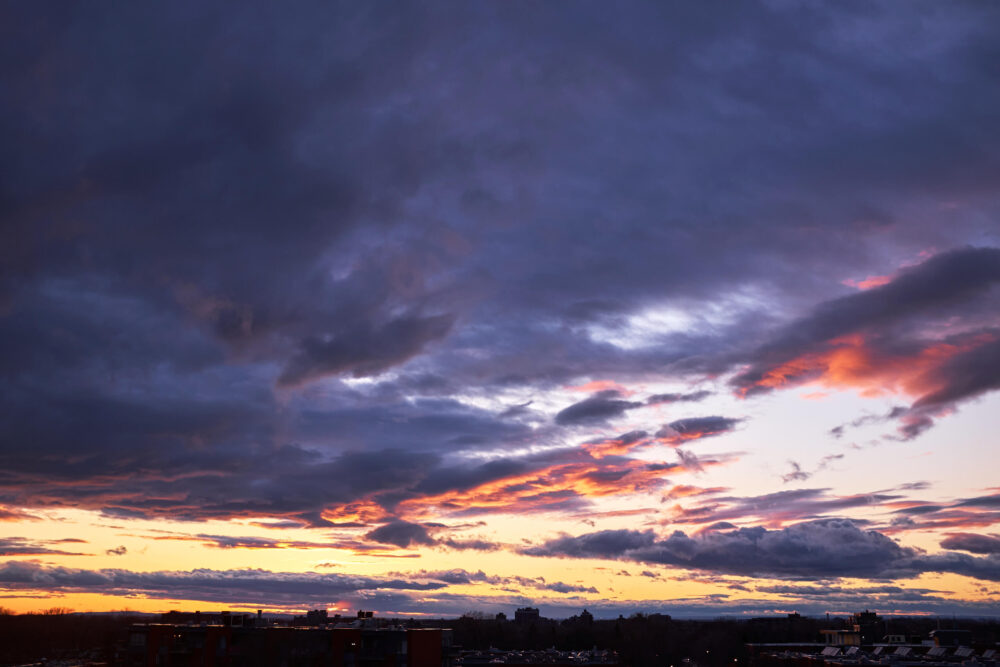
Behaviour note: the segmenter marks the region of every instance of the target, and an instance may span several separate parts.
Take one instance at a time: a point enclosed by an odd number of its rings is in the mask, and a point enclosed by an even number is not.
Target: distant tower
[[[515,622],[522,623],[526,623],[536,621],[540,618],[539,609],[531,607],[525,607],[519,608],[515,611]]]

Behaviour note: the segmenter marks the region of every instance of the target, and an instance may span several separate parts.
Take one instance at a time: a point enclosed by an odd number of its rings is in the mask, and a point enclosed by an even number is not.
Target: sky
[[[3,3],[0,24],[0,606],[19,613],[59,607],[80,611],[253,609],[436,617],[537,606],[543,615],[664,613],[680,616],[851,613],[1000,616],[1000,420],[1000,5],[982,2],[511,2]]]

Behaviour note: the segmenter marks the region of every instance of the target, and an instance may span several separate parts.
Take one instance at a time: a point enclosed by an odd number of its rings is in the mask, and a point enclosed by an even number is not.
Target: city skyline
[[[1000,616],[1000,479],[996,449],[1000,395],[1000,98],[1000,6],[969,2],[769,3],[306,3],[294,6],[178,2],[160,6],[9,4],[3,8],[0,213],[0,606],[20,613],[58,607],[81,611],[227,609],[439,617],[538,606],[545,617],[663,613],[682,618],[776,613]]]

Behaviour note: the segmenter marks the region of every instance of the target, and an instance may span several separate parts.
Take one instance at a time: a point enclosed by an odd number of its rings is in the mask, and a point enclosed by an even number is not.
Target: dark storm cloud
[[[451,490],[465,490],[492,481],[514,476],[532,470],[528,461],[514,459],[499,459],[472,467],[444,467],[436,469],[419,483],[415,489],[418,493],[436,494]]]
[[[129,518],[178,518],[188,520],[272,517],[280,521],[316,527],[370,527],[397,513],[419,507],[424,497],[444,495],[439,506],[458,516],[503,511],[577,511],[588,506],[587,494],[625,494],[664,485],[666,474],[682,471],[683,463],[648,463],[621,455],[645,442],[642,432],[631,432],[614,439],[476,463],[443,456],[451,449],[520,442],[531,430],[451,400],[419,399],[401,404],[336,409],[333,415],[311,409],[302,414],[309,426],[300,430],[311,446],[274,446],[265,430],[260,445],[240,448],[239,437],[254,437],[254,413],[243,419],[213,413],[211,405],[193,404],[218,426],[212,449],[199,447],[207,435],[171,415],[182,415],[189,405],[181,400],[160,413],[126,415],[123,407],[111,402],[108,414],[123,414],[129,420],[118,433],[109,430],[108,444],[122,442],[121,449],[96,450],[64,466],[14,452],[7,456],[8,469],[0,479],[0,498],[3,502],[96,509],[109,516]],[[387,443],[405,445],[409,438],[424,438],[420,447],[337,452],[331,443],[364,443],[366,432]],[[148,449],[126,447],[131,438],[141,443],[147,428],[150,432]],[[96,420],[95,403],[73,414]],[[719,465],[723,460],[717,457],[700,461],[699,466]],[[156,443],[177,441],[178,446],[164,450]],[[330,438],[322,439],[324,421],[329,420]],[[390,423],[376,421],[379,414],[394,417]],[[40,421],[25,428],[51,428]],[[108,416],[93,422],[103,430]],[[141,468],[133,469],[137,456],[143,456]],[[257,539],[257,546],[276,543]],[[477,487],[494,487],[476,494]]]
[[[959,533],[950,535],[941,542],[941,547],[946,549],[955,550],[966,551],[979,554],[1000,554],[1000,537],[966,533]]]
[[[64,506],[68,504],[100,510],[109,515],[136,518],[170,517],[191,520],[217,518],[273,516],[285,517],[320,526],[334,525],[320,516],[324,507],[346,504],[360,497],[405,488],[417,483],[437,462],[437,457],[392,450],[347,453],[328,460],[314,451],[288,446],[271,451],[219,452],[212,455],[197,451],[162,454],[136,465],[131,456],[93,456],[83,461],[83,469],[63,471],[53,467],[48,480],[40,480],[34,475],[8,473],[0,483],[0,491],[12,502],[34,505]],[[28,466],[18,458],[14,459],[22,470]]]
[[[396,520],[385,524],[367,533],[365,537],[370,540],[381,543],[394,545],[403,548],[413,545],[426,545],[433,544],[434,540],[430,535],[426,527],[421,525],[400,520]]]
[[[8,417],[0,427],[5,443],[32,442],[50,455],[45,459],[10,446],[0,452],[5,472],[0,477],[0,497],[11,503],[46,505],[70,504],[139,516],[223,517],[272,515],[322,526],[319,513],[326,506],[381,492],[399,492],[419,485],[420,492],[437,492],[445,488],[473,485],[514,472],[525,464],[504,460],[473,468],[455,468],[434,451],[522,442],[531,429],[452,400],[428,399],[368,403],[347,391],[333,407],[300,402],[291,428],[306,446],[280,446],[271,419],[277,408],[268,392],[242,392],[209,373],[202,378],[199,396],[188,396],[168,383],[148,389],[160,392],[159,400],[150,403],[111,386],[85,397],[32,390],[8,395]],[[366,452],[349,451],[370,444],[382,445]],[[244,377],[242,387],[253,386],[252,377]],[[158,498],[154,503],[144,499],[151,494]]]
[[[110,516],[194,519],[240,517],[330,525],[323,513],[364,498],[374,503],[367,527],[386,520],[395,504],[416,496],[462,490],[542,465],[538,460],[466,465],[455,452],[559,444],[559,426],[597,425],[639,406],[622,397],[592,397],[555,415],[538,411],[539,432],[523,424],[535,415],[496,415],[467,401],[514,389],[517,401],[578,380],[671,381],[731,371],[774,325],[834,296],[845,278],[869,275],[927,248],[993,242],[997,91],[993,81],[996,8],[967,5],[928,6],[917,23],[876,6],[728,7],[579,4],[570,23],[563,8],[550,5],[307,5],[292,13],[262,6],[243,13],[209,3],[177,2],[110,10],[25,4],[4,8],[0,59],[5,101],[0,110],[0,340],[0,501],[8,507],[99,508]],[[955,250],[973,268],[937,271],[952,296],[935,301],[904,271],[887,314],[983,295],[972,278],[991,279],[983,251]],[[981,347],[940,367],[927,410],[990,390],[991,348]],[[833,313],[874,317],[874,308],[853,301],[817,309],[801,336],[834,335]],[[533,494],[535,508],[586,504],[577,491]],[[642,324],[665,305],[692,315],[682,328]],[[584,476],[611,486],[624,464],[611,455]],[[702,391],[649,397],[646,404],[700,400]],[[930,422],[914,414],[909,433]]]
[[[859,577],[863,578],[908,577],[924,572],[948,572],[1000,582],[1000,561],[992,556],[978,558],[950,552],[927,556],[914,549],[902,546],[879,532],[862,529],[851,520],[827,519],[793,525],[776,531],[761,527],[705,532],[695,538],[678,531],[660,540],[650,531],[604,531],[572,537],[560,537],[535,547],[522,549],[526,555],[583,558],[609,558],[676,566],[681,568],[747,576],[768,576],[787,578]]]
[[[443,337],[452,326],[453,321],[450,316],[441,315],[432,317],[394,319],[378,329],[353,331],[327,340],[310,338],[303,341],[299,352],[294,356],[278,379],[280,385],[293,385],[319,376],[349,372],[356,377],[372,375],[404,362],[419,353],[427,343]]]
[[[615,390],[606,390],[597,393],[590,397],[567,407],[556,414],[556,423],[563,425],[591,422],[599,422],[621,416],[631,409],[642,406],[641,402],[621,400],[621,394]]]
[[[294,425],[297,440],[323,449],[349,447],[367,443],[377,443],[382,447],[446,453],[462,449],[494,448],[525,443],[537,434],[530,426],[500,416],[450,397],[420,397],[382,396],[345,391],[329,391],[325,396],[338,399],[332,405],[322,400],[303,400],[295,406],[298,412]]]
[[[624,530],[604,530],[575,537],[565,536],[550,541],[541,546],[524,549],[525,554],[540,556],[557,555],[569,557],[588,558],[616,558],[626,551],[651,546],[656,539],[651,531],[641,532]]]

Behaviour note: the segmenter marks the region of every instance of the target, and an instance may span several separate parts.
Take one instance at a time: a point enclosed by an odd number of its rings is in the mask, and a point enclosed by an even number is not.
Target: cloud
[[[807,480],[811,477],[811,473],[806,472],[802,470],[800,464],[794,461],[789,461],[791,468],[789,472],[781,476],[783,482],[787,483],[791,481],[803,481]]]
[[[822,458],[814,471],[804,471],[798,462],[790,460],[788,462],[792,469],[781,476],[783,482],[787,484],[792,481],[806,481],[816,473],[826,469],[834,462],[843,458],[844,454],[836,454],[832,455],[827,455]]]
[[[728,487],[713,487],[707,488],[686,484],[679,484],[671,488],[664,496],[662,500],[664,502],[669,499],[678,499],[693,496],[713,495],[729,491]]]
[[[362,591],[387,589],[392,590],[426,591],[444,588],[444,583],[411,582],[398,579],[353,576],[338,574],[272,572],[258,569],[244,570],[209,570],[139,572],[119,569],[86,570],[9,561],[0,566],[0,589],[11,591],[41,590],[64,593],[97,593],[133,596],[138,595],[161,599],[184,599],[214,602],[289,605],[298,607],[334,602],[346,596],[358,596]]]
[[[953,550],[966,551],[979,554],[1000,554],[1000,536],[993,536],[965,533],[954,533],[949,535],[940,543],[942,548]]]
[[[700,417],[677,420],[664,425],[655,435],[663,443],[676,446],[688,441],[717,436],[734,430],[743,420],[718,416]]]
[[[438,543],[451,549],[460,550],[495,551],[499,549],[501,545],[486,540],[476,539],[453,539],[451,538],[442,540]]]
[[[651,395],[646,400],[646,405],[654,405],[667,404],[681,402],[697,402],[712,395],[712,391],[703,390],[685,393],[668,393]]]
[[[417,485],[416,490],[421,493],[434,494],[454,490],[464,490],[509,477],[516,477],[531,470],[530,464],[523,460],[505,458],[486,462],[478,466],[466,467],[444,467],[436,469]]]
[[[71,543],[78,543],[83,541],[76,539],[50,540],[40,540],[22,537],[0,538],[0,556],[52,555],[70,555],[74,556],[87,555],[82,553],[69,551],[59,548],[58,544]]]
[[[421,525],[400,520],[396,520],[385,524],[365,534],[366,538],[373,541],[397,546],[401,548],[406,548],[412,545],[429,545],[434,543],[434,539],[429,534],[426,528]]]
[[[754,497],[742,489],[694,491],[677,476],[734,462],[735,456],[694,456],[684,442],[736,430],[735,423],[642,418],[708,399],[733,373],[747,395],[809,382],[910,396],[894,437],[915,438],[955,406],[994,390],[997,332],[996,248],[970,248],[967,243],[995,243],[997,87],[992,84],[997,8],[944,2],[915,22],[905,13],[841,6],[630,6],[614,13],[598,3],[580,5],[571,24],[552,6],[442,8],[431,4],[396,8],[315,4],[291,17],[267,7],[235,20],[209,2],[77,12],[32,2],[7,11],[1,70],[10,101],[0,124],[2,186],[0,240],[0,519],[49,518],[70,507],[128,520],[239,521],[351,531],[347,536],[296,543],[389,551],[424,537],[393,526],[396,520],[423,527],[439,548],[493,548],[492,540],[431,527],[445,517],[515,514],[602,521],[600,499],[670,496],[686,508],[660,507],[665,514],[696,527],[760,514],[769,527],[856,508],[883,509],[893,493]],[[961,531],[990,516],[986,506],[958,505],[903,516]],[[222,536],[194,529],[206,547],[279,548],[278,539]],[[655,433],[663,420],[674,430],[656,436],[681,449],[672,460],[658,460]],[[567,387],[610,388],[609,377],[622,392],[566,400]],[[379,548],[363,538],[381,529],[388,540]],[[895,270],[930,247],[923,263]],[[795,454],[807,474],[816,464]]]
[[[156,534],[148,537],[155,540],[171,540],[200,542],[209,547],[221,549],[348,549],[364,552],[370,552],[376,548],[356,540],[344,539],[323,542],[250,536],[213,535],[209,534]],[[364,523],[354,527],[364,527]],[[303,527],[299,523],[296,527]]]
[[[677,448],[676,452],[680,461],[682,466],[686,469],[693,472],[704,472],[704,467],[700,458],[695,454],[679,448]]]
[[[620,393],[615,390],[605,390],[596,393],[590,397],[567,407],[556,414],[556,422],[561,425],[603,421],[623,415],[629,410],[644,405],[640,402],[620,400]]]
[[[0,507],[0,521],[12,522],[29,521],[36,521],[40,520],[40,517],[15,509],[6,508]]]
[[[650,531],[643,532],[622,529],[618,530],[604,530],[575,537],[567,535],[551,540],[540,546],[524,548],[521,552],[533,556],[557,556],[581,558],[616,558],[628,551],[650,546],[655,542],[655,535]]]
[[[13,441],[30,439],[51,453],[50,462],[41,466],[39,459],[14,449],[2,454],[7,474],[0,484],[7,499],[18,504],[71,505],[139,516],[206,517],[263,516],[323,526],[322,510],[382,492],[400,493],[423,484],[427,491],[464,477],[431,448],[442,446],[447,451],[464,447],[484,447],[522,438],[531,429],[515,422],[502,422],[489,412],[444,400],[391,401],[374,408],[343,402],[333,409],[306,409],[293,425],[303,446],[266,445],[246,446],[247,442],[267,443],[274,436],[265,416],[275,409],[269,398],[232,391],[223,399],[224,388],[209,380],[198,398],[165,395],[157,405],[98,394],[86,399],[67,399],[40,405],[29,400],[15,401],[2,429]],[[70,434],[87,433],[98,444],[68,465]],[[350,451],[350,443],[372,440],[391,446],[362,453]],[[466,476],[502,474],[501,463],[468,472]],[[165,449],[156,444],[170,441],[178,446]],[[144,465],[136,469],[134,456],[142,456]],[[425,449],[409,445],[417,437]],[[218,390],[218,400],[207,398]],[[520,464],[511,461],[508,471]],[[212,448],[198,446],[212,441]]]
[[[650,444],[646,431],[638,430],[625,433],[613,438],[593,440],[585,443],[589,454],[597,458],[602,458],[606,456],[625,455],[634,450]]]
[[[751,363],[730,381],[741,395],[748,396],[815,381],[833,387],[855,388],[867,394],[902,391],[916,398],[908,410],[895,411],[902,439],[913,439],[932,426],[934,419],[955,404],[998,388],[996,369],[1000,368],[1000,342],[995,323],[988,315],[995,306],[992,287],[1000,281],[1000,248],[966,247],[938,254],[917,265],[903,269],[891,281],[879,286],[822,303],[807,316],[790,323],[775,339],[756,350]],[[939,334],[921,337],[918,333],[946,321]],[[838,436],[844,430],[839,426],[833,433]],[[863,425],[864,418],[853,425]]]
[[[950,357],[941,364],[930,369],[920,378],[920,383],[928,389],[913,405],[914,409],[936,408],[959,402],[979,395],[1000,388],[1000,339],[991,333],[983,336],[988,342],[973,346]]]
[[[963,304],[987,291],[993,283],[1000,282],[1000,249],[967,247],[939,254],[916,266],[905,269],[892,281],[882,286],[822,303],[809,315],[790,324],[783,333],[758,351],[756,364],[733,379],[734,385],[751,393],[773,389],[825,369],[821,367],[787,368],[788,373],[776,374],[775,369],[813,350],[823,349],[831,343],[857,332],[887,327],[910,318],[958,304]]]
[[[830,494],[829,489],[813,488],[799,488],[746,497],[724,496],[718,494],[694,496],[694,502],[685,507],[678,505],[671,511],[670,520],[675,523],[702,524],[711,524],[723,521],[761,522],[779,526],[787,523],[841,514],[850,509],[883,507],[890,508],[903,497],[899,493],[879,492],[840,495]]]
[[[581,558],[608,558],[675,566],[680,568],[755,577],[798,578],[823,578],[856,577],[860,578],[911,577],[923,572],[949,572],[1000,582],[1000,561],[991,556],[979,558],[953,553],[924,555],[912,548],[902,546],[879,532],[861,529],[855,522],[842,519],[823,519],[772,531],[761,527],[705,532],[694,538],[678,530],[662,539],[650,531],[641,532],[629,530],[604,531],[572,537],[564,536],[521,551],[527,555]]]
[[[922,530],[962,531],[989,527],[1000,521],[1000,494],[960,499],[948,503],[911,500],[886,503],[895,515],[884,530],[895,532]]]
[[[105,551],[106,555],[125,555],[128,551],[125,546],[119,546],[114,548],[110,548]]]
[[[669,484],[668,476],[729,464],[735,459],[730,455],[700,458],[678,454],[679,462],[653,462],[612,453],[624,442],[641,443],[641,437],[633,433],[622,436],[619,442],[602,442],[591,448],[562,448],[525,457],[513,474],[492,476],[476,485],[452,483],[457,488],[432,495],[413,495],[399,502],[398,510],[412,517],[427,517],[442,514],[456,518],[500,513],[519,514],[540,512],[575,515],[591,507],[591,499],[605,497],[629,495],[657,490]],[[472,469],[473,479],[478,477],[477,469]]]
[[[465,585],[477,583],[484,583],[497,586],[509,586],[513,585],[562,593],[600,593],[596,588],[563,582],[547,582],[544,577],[533,578],[514,576],[504,576],[488,575],[481,570],[473,572],[458,568],[449,570],[439,571],[396,572],[391,575],[411,579],[439,581],[444,583],[456,585]]]
[[[289,362],[277,380],[280,385],[288,386],[331,374],[350,373],[357,378],[375,374],[402,363],[416,355],[430,342],[444,337],[453,326],[453,317],[446,315],[428,317],[403,317],[395,319],[376,329],[361,329],[326,338],[311,337],[303,340],[297,353]]]
[[[539,588],[559,593],[582,593],[599,594],[599,590],[592,586],[587,586],[575,584],[570,584],[562,582],[553,582],[539,586]]]

